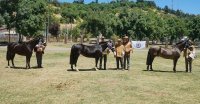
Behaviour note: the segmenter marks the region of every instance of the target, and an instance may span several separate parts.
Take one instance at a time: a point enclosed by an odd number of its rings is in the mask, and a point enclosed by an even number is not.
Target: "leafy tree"
[[[0,15],[0,27],[5,24],[3,23],[5,22],[3,16]]]
[[[40,31],[44,29],[44,26],[47,19],[46,19],[44,14],[45,14],[47,10],[46,11],[47,2],[46,2],[43,0],[20,0],[20,3],[19,1],[18,6],[16,18],[16,28],[17,32],[21,35],[28,36],[32,36],[37,35],[38,31]]]
[[[60,31],[60,24],[58,23],[54,23],[50,25],[49,28],[49,34],[50,32],[52,36],[56,37],[56,38],[58,42],[58,38]]]
[[[16,11],[18,7],[17,6],[17,5],[19,1],[20,0],[1,0],[0,3],[0,12],[4,19],[4,23],[5,23],[7,30],[8,28],[9,34],[9,43],[10,41],[10,30],[15,27],[16,19]]]
[[[199,39],[200,39],[200,16],[195,16],[197,17],[190,18],[189,23],[188,21],[189,35],[192,39],[192,40]]]

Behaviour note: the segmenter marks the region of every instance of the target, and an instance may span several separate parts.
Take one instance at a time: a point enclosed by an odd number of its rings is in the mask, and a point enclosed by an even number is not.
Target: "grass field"
[[[74,104],[189,104],[200,104],[200,59],[199,57],[194,60],[192,73],[185,73],[184,62],[183,56],[179,59],[177,67],[177,73],[172,73],[172,60],[168,60],[157,57],[154,62],[154,72],[145,71],[146,67],[145,63],[146,61],[147,49],[139,50],[134,50],[131,59],[131,67],[130,71],[115,70],[115,60],[112,54],[109,55],[107,64],[108,70],[102,70],[96,71],[93,69],[94,65],[94,59],[87,58],[80,56],[78,63],[79,72],[70,71],[69,58],[70,51],[69,50],[70,45],[58,44],[48,44],[44,54],[43,67],[45,68],[39,69],[33,68],[28,70],[24,69],[25,65],[25,57],[16,55],[15,60],[16,69],[11,68],[7,68],[7,62],[5,59],[6,47],[0,47],[0,103],[3,104]],[[35,53],[31,60],[31,67],[36,66]],[[196,55],[200,55],[198,50]]]

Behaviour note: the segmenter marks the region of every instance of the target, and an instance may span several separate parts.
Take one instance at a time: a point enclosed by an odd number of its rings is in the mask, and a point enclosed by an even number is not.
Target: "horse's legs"
[[[178,59],[174,59],[173,62],[174,64],[173,71],[176,72],[176,66]]]
[[[153,56],[150,61],[150,71],[153,71],[152,64],[154,60],[155,56]]]
[[[73,68],[73,64],[71,64],[71,69],[74,70]]]
[[[31,56],[28,56],[27,59],[27,63],[29,70],[30,68],[30,60]]]
[[[14,62],[14,60],[15,54],[12,54],[11,56],[12,66],[15,67]]]
[[[147,65],[147,71],[149,71],[149,65]]]
[[[78,52],[74,58],[75,58],[74,61],[74,62],[72,65],[73,68],[73,64],[75,65],[75,70],[78,71],[80,70],[77,68],[77,64],[78,58],[80,54],[80,52]],[[73,70],[74,69],[72,69],[72,70]]]
[[[8,61],[7,59],[8,63],[8,67],[10,67],[9,59]]]
[[[99,70],[97,68],[98,61],[100,57],[96,57],[95,60],[95,70]]]
[[[28,69],[28,56],[26,56],[26,69]]]

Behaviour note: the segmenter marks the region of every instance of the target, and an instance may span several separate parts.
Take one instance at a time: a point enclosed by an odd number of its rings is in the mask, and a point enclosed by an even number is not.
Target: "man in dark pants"
[[[126,37],[123,37],[123,44],[125,48],[124,62],[124,69],[129,70],[130,64],[130,52],[132,51],[133,53],[132,49],[132,45],[130,41],[129,40],[128,36],[124,36]],[[127,68],[126,66],[127,63]]]
[[[44,50],[46,46],[46,44],[41,42],[41,40],[36,46],[34,49],[35,53],[36,51],[36,56],[38,68],[42,68],[42,57],[44,53]]]
[[[100,58],[100,69],[102,69],[102,59],[104,62],[104,70],[106,70],[106,65],[107,59],[107,55],[109,52],[109,50],[107,48],[103,53],[102,58]],[[100,41],[99,44],[101,44],[105,43],[104,38],[104,36],[102,36]]]

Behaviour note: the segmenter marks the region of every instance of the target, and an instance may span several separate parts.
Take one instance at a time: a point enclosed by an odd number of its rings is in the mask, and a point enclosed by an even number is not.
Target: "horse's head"
[[[32,40],[37,44],[43,44],[44,42],[44,38],[42,37],[37,37]]]
[[[184,38],[179,41],[181,42],[176,43],[177,46],[183,48],[184,49],[189,48],[192,44],[193,46],[193,42],[188,38],[185,38],[184,36]]]
[[[115,51],[114,48],[114,42],[111,40],[109,40],[107,44],[108,48],[113,52]]]
[[[102,49],[105,50],[107,48],[113,52],[114,52],[114,48],[113,47],[114,45],[112,41],[110,40],[107,42],[100,42],[99,45],[101,45]]]

